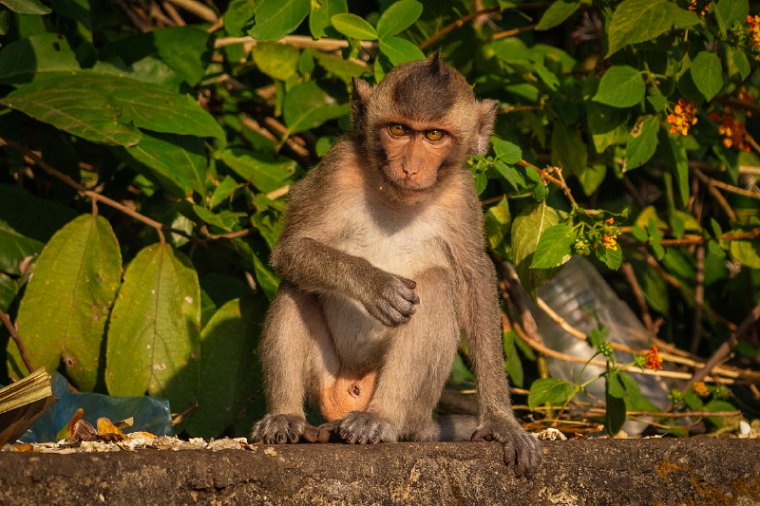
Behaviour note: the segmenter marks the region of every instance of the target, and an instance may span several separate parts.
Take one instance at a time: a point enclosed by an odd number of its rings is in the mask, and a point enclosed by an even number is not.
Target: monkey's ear
[[[499,105],[498,100],[486,99],[478,102],[477,106],[478,110],[478,122],[476,136],[475,154],[484,154],[488,149],[490,136],[493,134],[496,111]]]
[[[352,120],[355,133],[359,134],[364,123],[364,118],[369,97],[372,95],[372,87],[364,80],[354,77],[352,81],[353,88],[351,97],[352,115]]]

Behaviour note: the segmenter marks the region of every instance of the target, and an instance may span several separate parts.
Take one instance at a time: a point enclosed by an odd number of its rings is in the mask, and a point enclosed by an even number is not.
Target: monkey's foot
[[[540,464],[542,452],[540,441],[514,422],[501,421],[480,425],[471,436],[471,441],[497,441],[503,445],[503,458],[505,464],[514,468],[515,475],[519,477],[529,477]]]
[[[339,422],[337,429],[337,433],[342,440],[351,444],[375,444],[381,442],[393,442],[397,441],[397,434],[389,422],[374,414],[367,412],[361,412],[355,411],[348,414],[344,419]]]
[[[308,424],[304,418],[292,415],[278,415],[268,414],[254,425],[251,432],[251,438],[254,443],[277,444],[296,443],[301,440],[312,443],[320,440],[320,430],[312,425]]]

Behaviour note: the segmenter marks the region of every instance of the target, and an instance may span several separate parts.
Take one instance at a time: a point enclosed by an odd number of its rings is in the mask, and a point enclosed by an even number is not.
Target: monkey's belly
[[[340,373],[337,378],[325,381],[322,387],[319,401],[321,414],[328,421],[344,419],[351,411],[365,411],[368,407],[376,388],[377,376],[375,371],[362,375]]]

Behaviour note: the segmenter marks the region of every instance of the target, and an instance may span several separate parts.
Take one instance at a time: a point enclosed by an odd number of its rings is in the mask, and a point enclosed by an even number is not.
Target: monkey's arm
[[[414,312],[419,299],[415,291],[416,283],[412,280],[389,273],[374,266],[366,259],[348,254],[310,237],[283,237],[272,254],[272,264],[277,273],[284,279],[291,281],[305,291],[317,293],[335,293],[348,296],[360,302],[371,315],[387,326],[395,326],[408,322]]]
[[[478,426],[472,436],[472,440],[495,440],[504,444],[504,457],[507,464],[514,465],[517,476],[529,475],[540,461],[541,452],[539,442],[521,427],[513,413],[508,386],[503,366],[501,320],[496,288],[494,266],[485,254],[481,254],[463,272],[462,300],[463,310],[462,321],[474,368],[479,404]]]

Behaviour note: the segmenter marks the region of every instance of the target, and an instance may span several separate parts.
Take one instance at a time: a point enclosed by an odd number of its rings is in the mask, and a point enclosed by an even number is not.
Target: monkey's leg
[[[373,398],[366,412],[351,412],[340,424],[338,431],[341,438],[350,443],[376,443],[382,441],[395,441],[399,438],[418,440],[434,438],[432,412],[440,396],[444,382],[448,376],[459,339],[459,331],[456,318],[453,276],[444,268],[434,268],[415,276],[420,302],[416,312],[409,322],[393,330]]]
[[[268,414],[253,426],[251,436],[254,442],[275,443],[297,442],[301,439],[311,442],[319,440],[319,430],[306,422],[303,407],[308,387],[314,384],[313,368],[309,358],[319,355],[318,343],[329,340],[329,334],[324,322],[321,307],[315,295],[304,292],[288,282],[283,282],[268,312],[259,349],[263,371]]]

